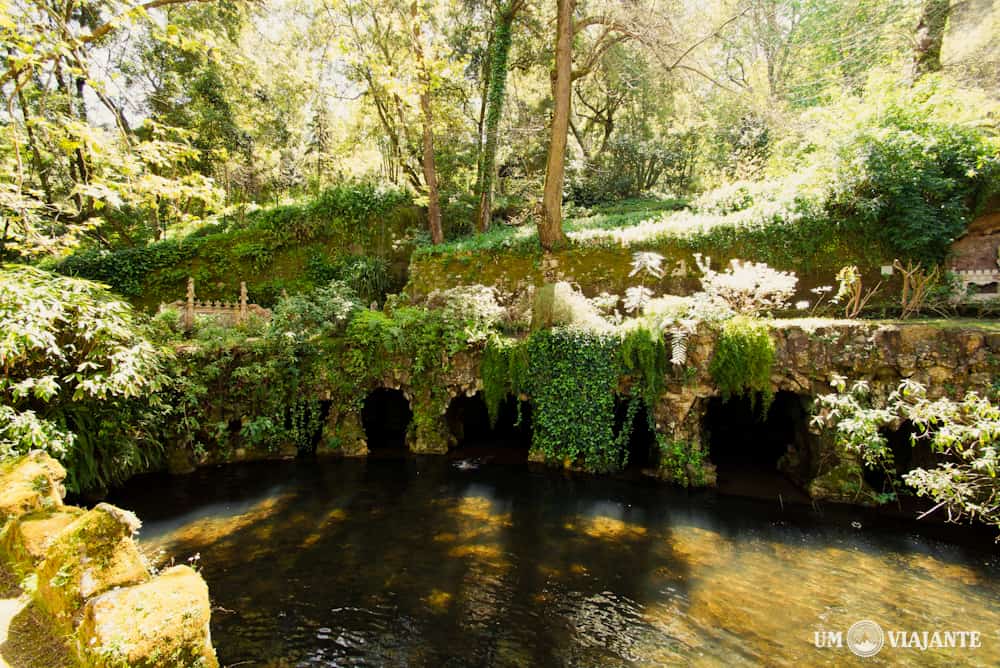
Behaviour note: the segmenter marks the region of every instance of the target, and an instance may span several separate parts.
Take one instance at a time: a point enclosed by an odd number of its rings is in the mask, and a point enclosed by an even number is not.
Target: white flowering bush
[[[837,376],[832,383],[836,392],[818,397],[814,424],[833,433],[839,445],[856,454],[870,467],[881,468],[895,476],[893,455],[884,431],[908,419],[917,430],[912,440],[926,442],[941,459],[933,468],[915,468],[901,477],[920,496],[929,497],[936,505],[925,514],[944,508],[949,520],[977,519],[1000,528],[1000,405],[974,391],[957,401],[949,398],[929,399],[925,386],[906,379],[884,401],[876,396],[865,381],[857,381],[848,386],[846,379]]]
[[[306,293],[296,294],[282,298],[276,306],[271,323],[270,334],[291,343],[298,342],[312,337],[333,335],[343,331],[352,313],[362,307],[355,293],[342,281],[334,280],[328,284]]]
[[[765,263],[744,262],[734,259],[725,271],[718,272],[710,268],[710,258],[695,254],[695,260],[702,273],[701,282],[704,293],[711,299],[721,300],[738,313],[754,316],[775,310],[786,308],[796,289],[798,278],[794,273],[774,270]]]
[[[532,327],[537,329],[541,327],[564,326],[590,332],[607,333],[614,330],[615,323],[602,315],[594,301],[588,298],[580,291],[567,282],[558,282],[541,288],[536,292],[532,315]]]
[[[497,292],[495,288],[478,284],[473,285],[459,286],[442,291],[436,291],[428,297],[428,301],[440,303],[445,319],[464,328],[466,338],[469,343],[485,341],[487,337],[507,316],[506,310],[500,305]]]

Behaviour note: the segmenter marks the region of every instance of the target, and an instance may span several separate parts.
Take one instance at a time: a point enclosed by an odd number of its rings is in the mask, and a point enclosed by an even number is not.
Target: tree
[[[432,87],[432,78],[425,55],[421,26],[422,17],[419,6],[419,0],[412,0],[411,13],[413,48],[418,69],[419,96],[422,119],[422,160],[424,180],[428,196],[428,225],[433,243],[438,244],[444,241],[442,226],[439,187],[435,160],[433,131],[434,121],[431,101]]]
[[[6,67],[0,73],[9,124],[5,124],[3,138],[14,159],[0,161],[0,196],[3,206],[0,234],[0,256],[10,257],[63,252],[86,236],[106,247],[140,243],[161,233],[168,224],[210,211],[219,196],[210,180],[192,174],[190,167],[201,159],[189,133],[172,131],[154,119],[143,128],[133,129],[122,107],[108,91],[109,77],[94,75],[91,59],[95,48],[109,48],[116,28],[150,10],[183,4],[181,0],[157,0],[141,5],[131,5],[115,16],[98,4],[38,2],[0,8],[0,37],[6,46]],[[104,109],[110,122],[104,127],[94,119],[95,109]],[[90,109],[86,99],[91,93],[101,106]]]
[[[314,113],[310,126],[310,139],[308,147],[315,159],[315,176],[317,190],[322,190],[323,178],[332,143],[332,131],[329,111],[325,104],[320,103]]]
[[[941,50],[947,21],[950,11],[950,0],[924,0],[918,25],[916,30],[913,59],[913,79],[920,78],[924,73],[939,71],[941,67]]]
[[[493,189],[496,170],[496,160],[500,120],[503,112],[508,70],[508,60],[512,42],[512,31],[515,18],[525,5],[525,0],[508,0],[499,6],[494,21],[495,25],[490,53],[487,84],[484,137],[482,144],[482,152],[478,160],[476,229],[480,232],[487,230],[491,222]]]
[[[565,156],[570,122],[573,61],[572,57],[573,15],[577,0],[557,0],[557,17],[555,59],[555,67],[552,74],[552,84],[554,107],[551,122],[551,128],[542,205],[542,215],[538,223],[539,240],[543,249],[551,251],[565,241],[565,236],[562,229],[562,204],[565,175]]]

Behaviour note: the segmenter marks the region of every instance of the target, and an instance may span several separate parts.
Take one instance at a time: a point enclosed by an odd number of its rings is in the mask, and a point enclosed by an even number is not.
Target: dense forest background
[[[1000,12],[989,0],[843,0],[635,0],[630,2],[502,0],[279,0],[271,2],[152,0],[144,4],[70,0],[5,0],[0,6],[3,108],[0,112],[0,253],[5,259],[67,253],[76,246],[109,250],[142,246],[287,200],[313,197],[333,185],[359,181],[406,194],[428,209],[429,242],[485,230],[492,223],[541,216],[558,227],[562,199],[580,207],[647,194],[683,199],[728,184],[783,179],[780,187],[798,194],[820,187],[859,196],[886,183],[870,183],[875,159],[890,173],[926,159],[942,165],[937,176],[916,169],[921,178],[960,178],[974,179],[996,155],[997,100],[1000,91]],[[866,184],[849,172],[867,159]]]

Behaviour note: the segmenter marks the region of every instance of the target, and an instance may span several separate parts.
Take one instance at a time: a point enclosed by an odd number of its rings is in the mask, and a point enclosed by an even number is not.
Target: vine
[[[773,389],[771,385],[771,373],[775,356],[775,350],[767,323],[741,316],[737,316],[725,322],[720,333],[709,369],[711,375],[725,401],[734,396],[748,396],[754,405],[759,395],[762,399],[761,410],[765,414],[773,398]]]
[[[615,470],[622,465],[621,442],[614,435],[614,393],[620,374],[617,338],[568,329],[554,329],[536,332],[528,340],[529,371],[527,389],[533,401],[533,447],[549,460],[572,463],[581,462],[588,469],[594,471]]]

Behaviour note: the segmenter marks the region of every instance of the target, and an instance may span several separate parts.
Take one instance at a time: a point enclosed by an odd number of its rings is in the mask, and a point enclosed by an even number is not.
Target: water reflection
[[[855,621],[868,617],[893,630],[973,629],[984,633],[980,651],[886,649],[868,664],[997,665],[1000,661],[1000,565],[990,548],[958,545],[922,537],[910,529],[850,528],[849,517],[828,516],[821,523],[807,510],[779,510],[759,502],[685,493],[648,485],[529,472],[522,467],[489,467],[459,472],[440,460],[401,459],[252,465],[198,472],[186,478],[149,478],[121,491],[115,501],[136,510],[146,523],[142,543],[147,551],[180,561],[198,552],[214,600],[213,635],[222,663],[261,666],[329,666],[352,665],[464,666],[844,665],[854,658],[846,649],[816,649],[813,631],[846,629]]]

